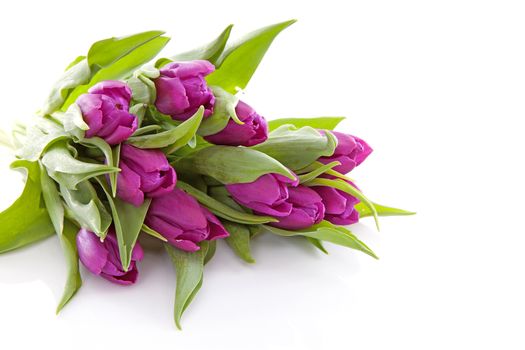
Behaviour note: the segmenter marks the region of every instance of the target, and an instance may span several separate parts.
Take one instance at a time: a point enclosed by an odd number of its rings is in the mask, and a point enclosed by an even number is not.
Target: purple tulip
[[[157,91],[157,98],[155,104],[158,110],[162,113],[172,116],[173,119],[181,120],[185,120],[194,115],[201,105],[205,107],[204,118],[212,115],[215,98],[210,88],[208,87],[204,77],[214,71],[214,65],[204,59],[184,62],[172,62],[160,70],[160,77],[154,80]]]
[[[83,115],[84,121],[88,124],[89,128],[85,133],[85,138],[90,138],[96,136],[103,138],[109,145],[116,145],[128,139],[137,128],[137,119],[134,115],[129,113],[129,106],[131,98],[131,89],[124,83],[117,81],[104,81],[97,84],[90,89],[87,94],[81,95],[76,102],[80,109]]]
[[[259,213],[276,217],[283,217],[289,215],[292,210],[292,204],[287,201],[289,194],[288,184],[293,186],[297,185],[298,180],[292,180],[284,176],[277,174],[265,174],[254,181],[250,183],[233,184],[225,185],[228,191],[237,202]]]
[[[337,225],[350,225],[358,222],[359,218],[359,213],[354,206],[360,202],[357,198],[347,193],[328,186],[318,186],[312,187],[320,196],[325,207],[325,219],[330,222]]]
[[[295,187],[288,187],[289,196],[286,202],[292,206],[291,213],[287,216],[278,218],[280,222],[274,223],[270,223],[271,226],[292,230],[296,230],[309,227],[322,221],[325,214],[325,206],[323,205],[321,196],[310,188],[302,185]]]
[[[163,196],[153,199],[146,217],[145,224],[159,233],[167,239],[170,244],[182,250],[193,252],[200,249],[198,243],[205,240],[213,240],[228,237],[229,233],[225,229],[221,223],[210,211],[203,207],[191,196],[176,187],[172,192]]]
[[[114,229],[111,227],[105,239],[102,243],[99,237],[93,233],[85,229],[80,229],[77,235],[76,239],[79,257],[84,266],[92,273],[100,276],[114,283],[125,285],[135,284],[138,276],[138,271],[136,262],[142,260],[144,254],[142,248],[137,241],[132,251],[131,262],[128,271],[124,271],[123,267],[120,260],[118,245]]]
[[[158,197],[171,192],[175,186],[177,178],[175,171],[170,165],[164,154],[159,150],[150,150],[140,149],[127,144],[123,144],[121,150],[119,167],[122,171],[118,174],[117,183],[117,193],[120,198],[136,206],[140,206],[144,201],[145,196],[152,198]]]
[[[322,164],[327,164],[334,161],[338,161],[342,164],[333,168],[334,170],[344,174],[348,173],[363,162],[370,154],[374,150],[364,141],[357,137],[339,132],[331,131],[336,137],[338,141],[338,144],[333,155],[329,157],[322,157],[318,159]]]
[[[268,136],[268,125],[266,119],[258,114],[256,112],[252,107],[241,101],[240,100],[236,107],[236,113],[238,117],[244,124],[238,124],[231,118],[224,129],[214,135],[206,136],[205,139],[209,142],[220,145],[243,146],[254,146],[267,140]]]

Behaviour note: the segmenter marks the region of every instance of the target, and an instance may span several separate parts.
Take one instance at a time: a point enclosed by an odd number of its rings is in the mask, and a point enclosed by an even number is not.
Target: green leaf
[[[255,215],[236,210],[227,205],[222,203],[184,182],[179,180],[177,183],[177,187],[193,197],[200,203],[208,208],[211,212],[220,217],[230,221],[247,224],[253,224],[253,225],[271,222],[276,222],[277,220],[271,217]]]
[[[54,234],[54,228],[52,223],[42,201],[42,192],[40,178],[40,171],[38,163],[22,160],[18,160],[12,163],[11,168],[25,168],[27,172],[26,184],[21,195],[11,206],[0,213],[0,253],[2,253],[22,247],[45,238]]]
[[[328,252],[323,245],[322,241],[318,239],[311,237],[306,237],[307,241],[321,251],[326,254],[328,254]]]
[[[307,126],[317,129],[334,130],[339,123],[345,119],[345,117],[316,117],[314,118],[284,118],[276,119],[268,121],[269,130],[272,131],[278,128],[283,125],[291,124],[298,128],[302,127]]]
[[[67,277],[62,296],[56,310],[57,315],[62,309],[72,298],[76,293],[82,284],[82,281],[79,270],[79,259],[76,242],[76,235],[79,229],[69,221],[67,219],[65,222],[63,233],[59,235],[60,242],[67,262]]]
[[[275,37],[283,30],[295,22],[295,20],[288,21],[268,26],[255,31],[247,35],[233,45],[229,46],[225,50],[216,61],[216,71],[210,74],[207,78],[209,85],[218,85],[230,93],[234,93],[237,87],[244,89],[248,83]]]
[[[61,184],[60,187],[60,191],[64,199],[71,214],[81,227],[88,229],[93,232],[99,237],[104,238],[112,221],[111,215],[109,214],[104,205],[100,200],[94,187],[89,181],[84,181],[79,183],[76,190],[72,190]]]
[[[105,67],[115,63],[141,46],[160,36],[166,32],[161,31],[148,31],[128,36],[115,38],[115,37],[102,40],[97,42],[92,45],[88,53],[88,61],[90,66],[95,66]]]
[[[155,85],[152,80],[147,77],[143,75],[137,75],[139,76],[134,76],[128,79],[126,82],[131,89],[133,98],[135,101],[146,104],[154,104],[156,100],[156,89]]]
[[[97,178],[97,180],[103,189],[105,193],[111,208],[119,249],[120,256],[122,265],[125,271],[127,271],[131,262],[132,252],[140,233],[143,228],[144,220],[151,202],[149,198],[145,199],[142,205],[138,207],[124,201],[117,197],[113,198],[107,185],[104,178]]]
[[[255,261],[251,254],[250,244],[251,234],[249,228],[245,225],[224,220],[222,222],[224,226],[229,233],[229,237],[225,239],[230,248],[233,250],[235,254],[243,260],[248,263],[255,263]]]
[[[328,165],[334,164],[334,161],[326,165],[318,161],[316,161],[305,167],[296,171],[297,174],[306,175],[302,178],[307,178],[323,169],[325,174],[330,175],[337,178],[349,181],[354,181],[345,175],[340,173],[336,171],[331,168],[327,169]],[[311,175],[306,176],[309,172]],[[300,183],[307,181],[305,180]]]
[[[322,221],[321,223],[314,225],[309,228],[295,231],[290,231],[270,226],[264,225],[267,230],[275,234],[286,237],[297,236],[302,236],[309,237],[323,241],[327,241],[336,244],[358,250],[377,259],[378,258],[375,253],[347,229],[341,226],[334,225],[327,221]]]
[[[202,285],[204,265],[204,261],[208,251],[208,241],[203,241],[200,245],[200,249],[196,252],[186,252],[175,248],[166,243],[164,246],[171,258],[176,272],[176,289],[175,298],[174,317],[177,328],[181,329],[180,321],[183,313],[189,305]]]
[[[355,197],[361,201],[370,211],[374,217],[377,229],[379,230],[379,224],[377,212],[375,208],[373,203],[360,191],[356,188],[347,182],[339,179],[333,180],[331,179],[317,178],[304,184],[309,187],[318,186],[326,186],[335,188],[347,193]]]
[[[337,145],[337,140],[332,133],[327,132],[323,135],[317,130],[310,127],[301,127],[299,129],[292,125],[284,125],[270,133],[268,140],[261,144],[254,146],[253,148],[274,158],[289,168],[293,170],[301,169],[312,163],[322,156],[331,156],[334,152]]]
[[[119,168],[109,165],[83,162],[75,158],[67,147],[67,143],[54,143],[42,157],[42,162],[48,170],[48,173],[54,180],[72,190],[76,189],[77,184],[90,178],[119,171]]]
[[[299,175],[299,180],[301,184],[312,180],[325,173],[329,170],[341,164],[340,162],[336,161],[329,163],[325,165],[320,166],[309,172]]]
[[[64,71],[66,71],[73,67],[74,66],[78,63],[87,58],[85,57],[87,56],[80,55],[82,56],[77,56],[66,68]]]
[[[193,50],[176,55],[167,61],[158,62],[163,65],[171,61],[181,61],[202,60],[206,60],[216,65],[217,60],[223,52],[226,45],[228,39],[230,35],[233,24],[231,24],[225,28],[221,34],[218,37],[208,44]]]
[[[110,145],[106,141],[101,138],[97,137],[90,138],[86,138],[80,141],[81,144],[88,147],[94,147],[101,150],[104,155],[106,160],[106,164],[115,168],[118,168],[119,166],[120,144],[116,146],[112,149]],[[108,174],[112,191],[113,198],[116,194],[117,179],[118,172],[113,172]]]
[[[237,117],[235,109],[239,100],[237,96],[231,94],[219,87],[215,86],[212,88],[215,98],[214,113],[210,116],[203,120],[198,130],[199,135],[206,136],[215,134],[223,130],[227,125],[231,117],[239,124],[244,124]]]
[[[217,240],[210,240],[212,241],[207,241],[208,243],[208,249],[204,258],[204,265],[206,265],[214,256],[216,252]]]
[[[141,128],[142,123],[144,119],[145,114],[147,110],[148,105],[143,103],[138,103],[132,106],[131,105],[129,112],[137,117],[137,124],[139,129],[137,131]],[[136,133],[137,132],[133,133],[136,134]]]
[[[69,137],[68,133],[64,130],[62,126],[54,121],[46,117],[39,117],[33,125],[26,130],[26,133],[22,148],[17,151],[17,156],[28,161],[37,161],[43,153],[53,144],[58,141],[68,139]]]
[[[41,186],[45,205],[50,218],[56,232],[59,236],[62,234],[64,226],[64,209],[60,195],[57,189],[56,184],[48,175],[45,168],[42,164],[38,164],[40,165],[40,174]]]
[[[372,203],[376,211],[378,216],[400,216],[415,215],[415,212],[408,211],[401,209],[386,206],[375,203]],[[373,213],[368,206],[360,202],[355,207],[355,209],[358,210],[360,218],[371,216],[373,216]]]
[[[116,80],[125,78],[130,75],[132,71],[146,63],[152,59],[162,50],[169,40],[169,38],[161,36],[158,36],[146,42],[142,45],[137,47],[126,55],[121,57],[114,62],[112,64],[101,69],[95,74],[87,84],[76,87],[71,93],[62,107],[62,110],[66,110],[81,95],[87,92],[89,88],[102,81],[109,80]]]
[[[166,242],[168,241],[165,237],[160,234],[160,233],[144,224],[143,225],[141,230],[143,232],[150,235],[151,236],[161,240],[161,241]]]
[[[197,112],[192,117],[170,130],[154,134],[138,136],[133,136],[128,139],[128,143],[136,147],[144,149],[153,149],[169,147],[167,153],[171,153],[184,146],[193,138],[202,120],[204,112],[204,107],[201,106]]]
[[[53,86],[49,95],[40,113],[44,115],[50,114],[57,110],[59,110],[70,93],[75,88],[81,85],[88,83],[91,76],[91,71],[88,63],[86,59],[82,59],[65,71],[59,79]]]
[[[89,125],[84,121],[82,112],[79,106],[75,104],[70,105],[66,112],[57,112],[53,113],[53,117],[61,122],[65,131],[76,139],[78,140],[83,139],[85,135],[85,131],[89,130]]]
[[[155,132],[163,129],[158,125],[149,125],[140,128],[135,131],[132,136],[138,136],[151,133],[151,132]]]
[[[243,183],[253,182],[262,175],[270,173],[280,174],[291,179],[295,179],[295,175],[283,165],[276,160],[265,154],[254,149],[241,147],[219,146],[214,145],[199,150],[186,157],[181,159],[175,163],[175,168],[179,169],[183,172],[191,172],[212,177],[224,184]]]

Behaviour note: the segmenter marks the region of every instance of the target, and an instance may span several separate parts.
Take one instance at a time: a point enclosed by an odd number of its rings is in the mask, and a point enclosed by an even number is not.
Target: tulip
[[[264,174],[251,183],[231,184],[226,185],[226,188],[234,200],[246,207],[252,209],[261,214],[277,217],[283,217],[289,215],[292,210],[292,204],[287,201],[289,194],[288,184],[293,186],[297,185],[298,180],[292,180],[284,176],[277,174]]]
[[[334,170],[344,174],[348,173],[363,162],[370,154],[374,150],[364,141],[358,137],[338,132],[330,131],[336,136],[338,143],[333,155],[329,157],[322,157],[318,159],[322,164],[327,164],[334,161],[340,162],[341,164],[333,168]]]
[[[140,149],[124,143],[121,148],[120,161],[119,166],[122,171],[118,174],[117,185],[117,193],[120,198],[136,206],[140,206],[144,201],[145,196],[152,198],[158,197],[171,192],[174,189],[177,179],[175,171],[170,165],[163,152],[159,150],[152,150]]]
[[[116,145],[128,139],[137,128],[137,119],[134,115],[129,113],[129,106],[131,98],[131,89],[124,83],[117,81],[104,81],[90,88],[88,93],[80,96],[76,102],[82,112],[84,120],[90,128],[85,133],[86,138],[97,136],[103,138],[109,145]]]
[[[286,202],[292,206],[291,213],[287,216],[279,218],[279,222],[274,223],[270,223],[270,225],[281,228],[292,230],[296,230],[309,227],[322,221],[325,213],[325,209],[320,195],[310,188],[302,185],[295,187],[288,187],[289,196]]]
[[[138,271],[136,262],[142,260],[144,254],[142,248],[137,241],[132,251],[131,262],[128,271],[124,271],[120,258],[116,236],[113,228],[110,229],[104,241],[102,243],[99,237],[92,232],[82,228],[78,233],[76,238],[78,253],[80,260],[87,269],[92,273],[100,276],[114,283],[124,285],[134,284],[138,276]]]
[[[205,107],[204,117],[209,117],[212,113],[215,100],[212,90],[208,87],[204,77],[214,71],[214,66],[210,62],[203,60],[194,60],[196,61],[178,62],[173,62],[167,65],[160,70],[160,77],[154,80],[157,92],[157,96],[155,104],[158,110],[162,113],[172,116],[173,119],[180,120],[185,120],[195,114],[201,105]]]
[[[170,244],[182,250],[193,252],[200,249],[198,243],[205,240],[213,240],[228,237],[229,233],[225,229],[221,223],[210,211],[203,207],[191,196],[176,187],[171,193],[153,199],[146,217],[145,224],[159,233],[167,239]]]
[[[239,124],[232,119],[229,120],[225,128],[217,133],[204,138],[209,142],[220,145],[243,146],[253,146],[263,142],[268,138],[268,124],[265,118],[256,113],[256,111],[246,103],[239,101],[235,109],[237,116],[244,124]]]
[[[357,198],[347,193],[331,187],[323,186],[316,187],[312,187],[320,196],[325,207],[325,219],[330,222],[337,225],[350,225],[358,222],[359,218],[359,213],[354,206],[360,202]]]

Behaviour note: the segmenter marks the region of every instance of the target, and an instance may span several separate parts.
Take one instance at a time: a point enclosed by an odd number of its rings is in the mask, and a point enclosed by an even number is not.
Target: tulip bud
[[[325,209],[325,219],[330,222],[337,225],[350,225],[358,222],[359,218],[359,213],[354,206],[360,202],[358,199],[347,193],[331,187],[325,186],[311,187],[321,196]]]
[[[265,174],[254,181],[250,183],[233,184],[225,185],[228,191],[237,202],[259,213],[276,217],[284,217],[290,214],[293,205],[287,201],[289,194],[288,184],[296,185],[299,180],[292,180],[284,176],[277,174]]]
[[[255,112],[256,111],[246,103],[239,101],[235,109],[237,116],[244,124],[239,124],[232,119],[229,119],[228,123],[224,129],[217,133],[212,135],[206,136],[205,139],[209,142],[220,145],[243,146],[253,146],[263,142],[268,138],[268,125],[266,119]]]
[[[212,115],[215,98],[210,88],[208,87],[204,77],[214,71],[214,66],[210,62],[203,60],[194,60],[196,61],[178,62],[173,62],[163,67],[160,71],[160,77],[154,80],[157,92],[157,96],[155,104],[158,110],[162,113],[172,116],[173,119],[180,120],[185,120],[194,115],[201,105],[205,107],[204,118]]]
[[[78,252],[80,260],[87,269],[92,273],[100,276],[114,283],[124,285],[134,284],[138,276],[138,271],[136,262],[142,260],[144,254],[142,248],[138,242],[135,245],[132,252],[131,261],[128,271],[124,271],[121,263],[116,235],[113,228],[110,228],[104,242],[101,242],[99,237],[92,232],[85,229],[80,229],[76,238]]]
[[[125,84],[118,81],[104,81],[97,84],[90,89],[87,94],[83,94],[77,99],[76,104],[80,107],[83,117],[89,128],[85,133],[85,138],[90,138],[96,136],[103,138],[109,145],[116,145],[128,139],[137,128],[137,119],[134,115],[129,113],[129,108],[131,97],[131,89]]]
[[[290,204],[292,208],[290,214],[287,216],[278,218],[280,222],[274,223],[270,223],[271,226],[292,230],[296,230],[309,227],[322,221],[325,214],[325,207],[322,202],[322,198],[315,191],[308,187],[301,185],[294,187],[288,187],[289,196],[286,202]]]
[[[332,169],[343,174],[346,174],[362,163],[370,154],[374,150],[364,141],[358,137],[338,132],[330,131],[336,136],[338,143],[333,155],[329,157],[322,157],[318,159],[323,165],[335,161],[342,163]]]
[[[219,220],[207,209],[201,206],[194,198],[176,187],[173,191],[160,197],[153,199],[146,217],[145,224],[159,233],[167,239],[170,244],[182,250],[193,252],[200,249],[198,243],[204,240],[213,240],[228,237],[229,233],[225,229]]]
[[[175,171],[170,165],[164,154],[159,150],[152,150],[140,149],[127,144],[122,144],[119,165],[122,171],[118,174],[117,185],[117,193],[120,198],[136,206],[140,206],[143,202],[145,196],[152,198],[158,197],[171,192],[174,189],[177,179]]]

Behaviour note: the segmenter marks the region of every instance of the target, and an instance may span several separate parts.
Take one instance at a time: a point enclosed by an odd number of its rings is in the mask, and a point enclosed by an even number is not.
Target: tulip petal
[[[78,233],[76,239],[79,257],[84,266],[93,274],[98,275],[102,273],[102,271],[108,260],[108,252],[104,245],[94,233],[82,228]]]

